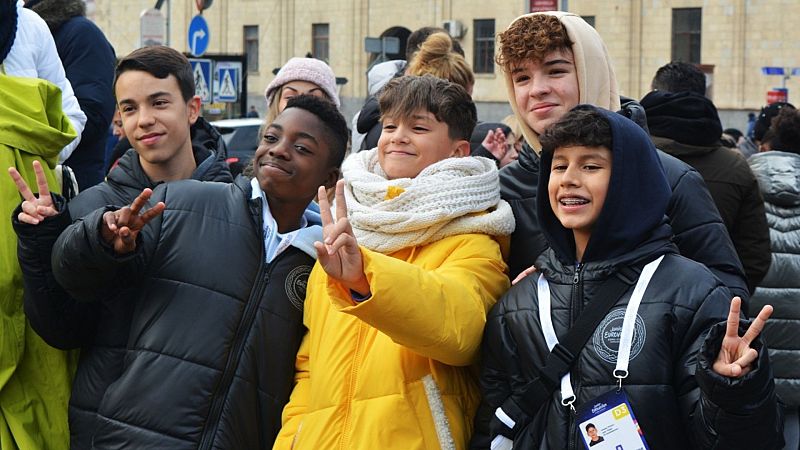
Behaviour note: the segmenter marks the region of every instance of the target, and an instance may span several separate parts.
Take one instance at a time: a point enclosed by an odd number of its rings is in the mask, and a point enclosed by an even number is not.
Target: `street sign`
[[[800,68],[793,68],[791,72],[792,76],[800,76]]]
[[[377,38],[365,37],[364,44],[365,51],[369,53],[382,53],[384,54],[399,53],[400,41],[398,37],[386,36],[388,37]]]
[[[214,99],[218,102],[237,102],[239,95],[239,88],[241,68],[240,63],[224,62],[218,62],[216,66],[218,85],[214,92]]]
[[[190,53],[194,56],[199,57],[205,53],[208,47],[210,39],[210,32],[206,21],[200,14],[193,17],[190,23],[188,31],[188,45]]]
[[[767,92],[767,104],[770,104],[778,102],[788,102],[788,89],[784,88],[774,88]]]
[[[140,47],[155,45],[164,45],[166,41],[166,20],[165,16],[161,10],[154,8],[150,8],[142,11],[140,15]]]
[[[765,75],[784,75],[784,68],[782,67],[762,67],[762,74]]]
[[[213,100],[212,77],[212,61],[209,59],[189,59],[192,68],[194,81],[195,81],[195,95],[198,95],[205,104],[209,103]]]

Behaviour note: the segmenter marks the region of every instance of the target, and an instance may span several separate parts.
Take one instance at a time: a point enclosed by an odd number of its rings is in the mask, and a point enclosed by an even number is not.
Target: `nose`
[[[563,173],[561,177],[561,186],[576,186],[580,184],[579,171],[577,164],[569,164],[566,169]]]
[[[155,115],[153,110],[148,107],[144,106],[139,109],[138,113],[137,124],[140,128],[146,128],[153,125],[155,122]]]
[[[550,92],[551,88],[549,83],[546,77],[542,76],[536,76],[531,79],[529,95],[532,97],[540,97]]]
[[[395,143],[407,143],[409,140],[408,133],[409,131],[407,126],[401,124],[401,125],[396,126],[395,130],[390,134],[390,142]]]
[[[267,154],[274,158],[279,159],[288,160],[290,156],[289,145],[286,139],[281,138],[267,149]]]

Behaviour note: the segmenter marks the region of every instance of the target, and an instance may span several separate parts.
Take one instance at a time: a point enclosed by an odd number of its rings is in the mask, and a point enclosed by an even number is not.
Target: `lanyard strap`
[[[644,267],[639,277],[626,309],[621,333],[616,366],[613,373],[621,388],[622,379],[628,376],[628,369],[637,313],[642,299],[650,280],[663,259],[663,255]],[[550,352],[559,343],[553,327],[551,313],[551,298],[549,284],[542,273],[540,274],[537,285],[539,304],[539,317],[546,343]],[[571,407],[575,400],[569,371],[561,379],[561,385],[562,405]]]

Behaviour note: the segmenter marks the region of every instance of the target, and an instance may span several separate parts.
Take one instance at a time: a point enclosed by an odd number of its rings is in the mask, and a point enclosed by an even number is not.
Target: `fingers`
[[[756,339],[763,329],[766,322],[773,312],[773,307],[770,305],[765,305],[761,310],[755,319],[754,319],[742,338],[746,345],[750,346],[751,343]]]
[[[530,267],[524,270],[519,274],[517,276],[512,282],[512,285],[514,285],[529,275],[533,273],[537,270],[535,266],[530,266]]]
[[[132,203],[130,207],[130,213],[134,215],[138,215],[141,210],[150,198],[152,194],[152,190],[146,187],[142,192],[142,193],[137,196]]]
[[[336,215],[337,221],[341,219],[347,219],[347,208],[345,196],[344,191],[345,183],[343,179],[337,181],[335,189]]]
[[[163,213],[166,207],[164,202],[159,202],[151,208],[145,212],[140,216],[141,222],[137,229],[140,229],[154,218]]]
[[[34,202],[37,200],[33,193],[30,189],[25,181],[18,172],[16,168],[10,167],[8,171],[16,186],[25,201]]]
[[[346,235],[353,236],[352,228],[349,223],[349,220],[345,218],[336,221],[336,223],[329,227],[324,236],[324,243],[330,250],[330,246],[342,235]]]
[[[39,193],[39,198],[42,199],[46,197],[46,201],[50,203],[50,194],[48,185],[46,177],[44,171],[40,162],[34,159],[33,163],[33,167],[36,177]]]
[[[324,186],[320,186],[318,189],[318,200],[323,228],[334,223],[329,202],[328,199],[326,190]]]
[[[358,248],[354,237],[348,234],[342,233],[337,236],[330,244],[325,244],[328,250],[328,254],[332,255],[336,253],[344,247],[345,253],[353,253],[353,248],[358,252]]]
[[[739,338],[738,331],[740,317],[741,299],[737,296],[732,299],[730,307],[729,314],[727,321],[726,330],[726,336],[729,337]]]
[[[758,353],[755,349],[749,348],[740,358],[732,363],[732,365],[738,367],[742,370],[749,368],[753,362],[757,359]],[[741,371],[738,373],[742,374]]]

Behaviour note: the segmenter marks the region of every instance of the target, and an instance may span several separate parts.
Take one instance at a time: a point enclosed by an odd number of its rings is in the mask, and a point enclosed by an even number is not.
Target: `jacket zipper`
[[[340,439],[339,449],[346,449],[349,447],[351,414],[352,402],[356,386],[360,360],[360,354],[362,350],[362,342],[365,325],[361,320],[358,320],[358,325],[357,336],[350,374],[350,378],[345,399],[345,415],[342,435]]]
[[[575,273],[573,278],[570,307],[571,311],[570,326],[574,325],[577,318],[580,314],[583,308],[583,290],[582,275],[583,263],[581,262],[576,265]],[[572,450],[576,450],[576,442],[574,438],[574,415],[571,409],[568,412],[568,449]],[[575,375],[571,377],[573,384],[573,389],[576,401],[580,387],[580,367],[579,360],[576,360],[572,373]]]
[[[249,331],[255,318],[259,302],[270,280],[271,274],[276,262],[280,259],[283,254],[278,255],[271,263],[267,264],[264,246],[263,229],[261,215],[257,214],[256,222],[261,230],[259,234],[262,245],[258,274],[258,280],[250,292],[243,315],[235,334],[231,351],[228,355],[224,370],[220,381],[215,390],[209,412],[199,444],[198,449],[202,450],[211,449],[224,403],[237,368],[244,345],[245,337]]]

